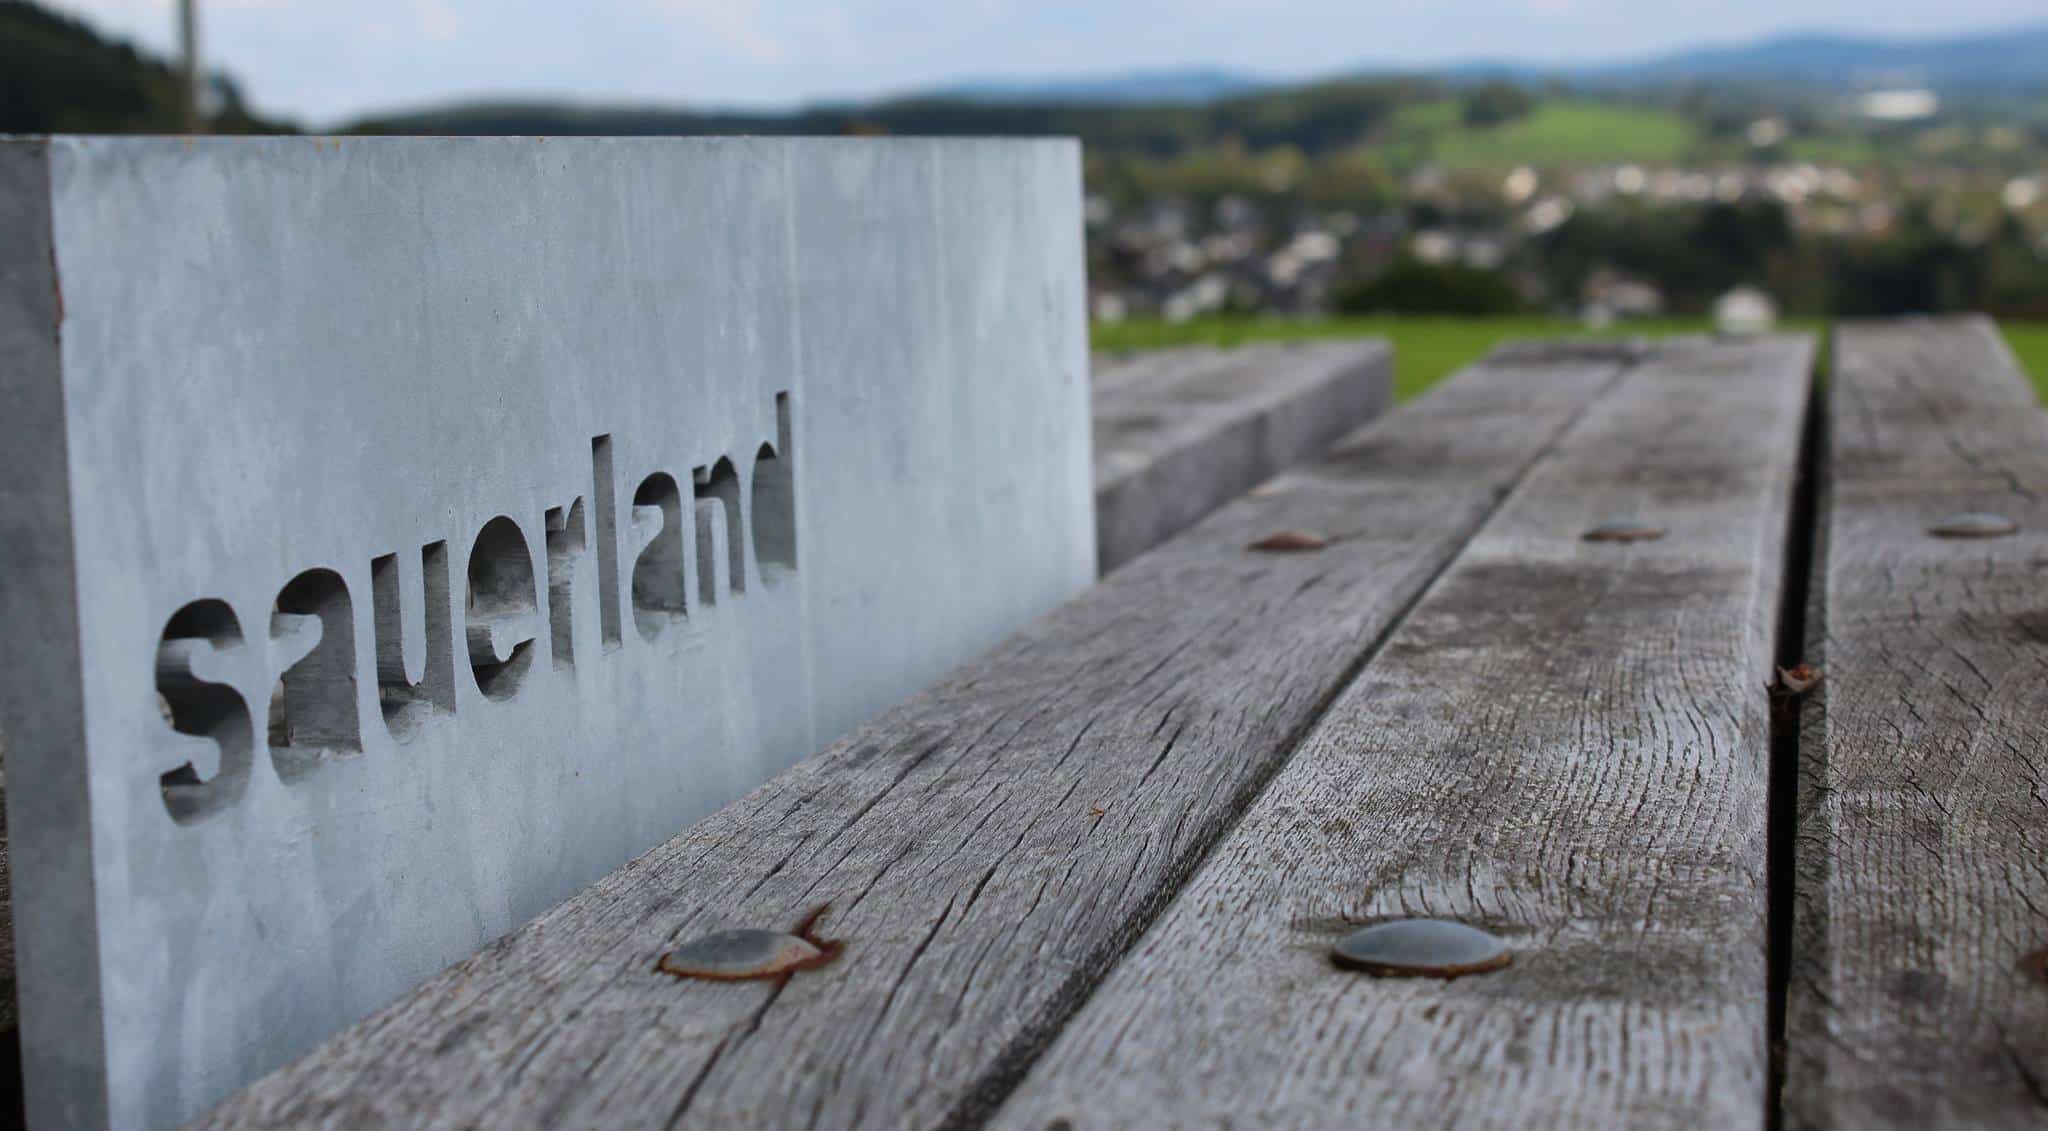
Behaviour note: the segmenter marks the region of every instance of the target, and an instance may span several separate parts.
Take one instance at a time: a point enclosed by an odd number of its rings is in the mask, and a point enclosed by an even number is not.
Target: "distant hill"
[[[1064,104],[1086,103],[1107,105],[1204,103],[1260,91],[1276,85],[1272,80],[1225,68],[1192,67],[1031,81],[1013,79],[981,80],[935,89],[923,97],[985,102]]]
[[[1172,156],[1230,137],[1257,151],[1287,144],[1313,154],[1353,144],[1390,118],[1398,107],[1443,93],[1434,83],[1397,79],[1337,81],[1272,89],[1205,102],[1066,103],[1055,99],[1036,100],[922,96],[867,104],[820,105],[782,113],[651,107],[582,107],[543,103],[473,103],[400,112],[363,120],[350,127],[355,132],[375,134],[827,135],[874,134],[933,136],[990,135],[1061,135],[1078,137],[1092,148],[1116,152]]]
[[[1533,84],[1555,80],[1587,86],[1663,86],[1705,82],[1756,82],[1837,90],[1910,83],[1952,92],[2048,92],[2048,23],[1995,32],[1929,39],[1892,39],[1825,34],[1795,34],[1735,45],[1690,49],[1636,60],[1555,67],[1508,60],[1463,61],[1423,68],[1405,65],[1365,64],[1346,73],[1353,77],[1381,78],[1403,75],[1423,75],[1460,85],[1494,78]],[[1065,104],[1203,103],[1276,89],[1286,84],[1231,69],[1208,67],[1133,72],[1037,81],[1010,79],[963,82],[936,90],[928,96],[994,102]]]
[[[1816,34],[1786,36],[1744,45],[1687,50],[1642,61],[1581,69],[1570,76],[1593,80],[1659,83],[1707,81],[1766,81],[1843,88],[1880,84],[1909,83],[1953,91],[1986,90],[2048,92],[2048,23],[1991,33],[1933,39],[1903,40]]]
[[[182,102],[178,77],[168,63],[139,52],[126,43],[105,39],[85,24],[21,0],[0,0],[0,133],[108,133],[175,132],[182,128]],[[215,107],[208,126],[216,132],[273,132],[290,128],[283,123],[264,120],[247,111],[231,81],[215,75],[210,79]]]
[[[1433,67],[1369,63],[1348,71],[1345,77],[1379,79],[1400,76],[1424,76],[1459,85],[1497,78],[1531,85],[1555,80],[1590,87],[1683,85],[1702,82],[1761,83],[1839,90],[1909,83],[1956,93],[2048,93],[2048,23],[1989,33],[1926,39],[1892,39],[1825,34],[1794,34],[1734,45],[1704,47],[1631,60],[1557,67],[1505,60],[1460,61]],[[1188,67],[1037,80],[1007,78],[963,81],[920,94],[921,99],[1039,105],[1198,105],[1301,85],[1221,67]]]

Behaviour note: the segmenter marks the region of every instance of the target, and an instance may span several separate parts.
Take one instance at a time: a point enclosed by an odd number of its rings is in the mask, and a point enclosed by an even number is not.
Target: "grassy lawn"
[[[1430,161],[1456,168],[1504,168],[1521,164],[1541,166],[1576,165],[1612,161],[1664,162],[1679,159],[1696,139],[1694,128],[1677,114],[1664,110],[1552,99],[1542,102],[1529,117],[1495,127],[1481,128],[1463,126],[1456,101],[1416,104],[1396,111],[1392,131],[1397,138],[1420,145]]]
[[[1704,321],[1676,319],[1629,323],[1595,335],[1572,322],[1536,317],[1470,318],[1427,318],[1387,316],[1317,320],[1205,319],[1179,324],[1150,321],[1097,326],[1093,335],[1096,349],[1116,351],[1193,344],[1233,345],[1248,341],[1355,336],[1385,336],[1395,348],[1396,395],[1405,401],[1457,369],[1476,360],[1502,341],[1518,338],[1609,337],[1704,331]],[[2048,399],[2048,323],[2019,323],[2002,326],[2008,340],[2033,379],[2038,392]],[[1792,328],[1817,329],[1818,323],[1805,323]]]
[[[2038,396],[2048,402],[2048,323],[2012,323],[2000,325],[2004,335],[2022,364],[2032,378]]]

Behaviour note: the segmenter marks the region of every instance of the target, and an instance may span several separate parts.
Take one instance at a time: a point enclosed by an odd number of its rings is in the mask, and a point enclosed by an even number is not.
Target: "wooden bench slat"
[[[1820,511],[1824,555],[1818,555],[1807,654],[1827,675],[1804,707],[1793,963],[1788,997],[1785,1111],[1792,1127],[2039,1126],[2048,1121],[2048,986],[2020,973],[2021,957],[2048,946],[2048,479],[2048,420],[1993,325],[1980,318],[1843,326],[1837,334],[1828,419],[1831,433]],[[1998,511],[2022,525],[2018,536],[1978,541],[1933,539],[1926,528],[1951,512]]]
[[[1169,384],[1191,369],[1214,367],[1227,355],[1224,349],[1208,345],[1193,345],[1120,353],[1097,353],[1091,358],[1092,389],[1096,403],[1100,403],[1106,394],[1141,395]]]
[[[1620,372],[1624,347],[1510,351],[1352,437],[1328,458],[1226,508],[882,719],[783,775],[238,1096],[199,1123],[210,1127],[412,1125],[638,1125],[687,1118],[707,1125],[930,1124],[986,1108],[1157,912],[1378,639],[1533,462]],[[836,964],[783,985],[679,983],[653,971],[656,958],[681,940],[730,926],[788,926],[829,900],[820,932],[848,943]],[[1247,543],[1284,529],[1315,529],[1335,539],[1318,554],[1248,553]]]
[[[994,1121],[1000,1128],[1194,1126],[1758,1126],[1766,1114],[1766,845],[1770,662],[1812,352],[1805,338],[1757,342],[1672,345],[1629,373],[1526,479],[1347,690],[1181,894],[1063,1031]],[[1509,969],[1451,982],[1372,978],[1333,967],[1329,947],[1361,923],[1408,916],[1450,917],[1493,927],[1515,947]],[[1619,515],[1667,528],[1660,542],[1589,545],[1581,532]]]
[[[1375,338],[1318,342],[1256,344],[1222,352],[1197,346],[1113,364],[1097,373],[1093,399],[1098,568],[1104,574],[1185,529],[1221,505],[1283,469],[1316,456],[1342,436],[1385,411],[1392,404],[1392,358],[1386,343]]]

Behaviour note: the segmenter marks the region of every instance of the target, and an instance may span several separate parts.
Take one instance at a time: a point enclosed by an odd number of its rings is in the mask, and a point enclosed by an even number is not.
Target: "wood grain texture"
[[[1099,571],[1105,574],[1184,529],[1226,502],[1287,467],[1308,460],[1392,405],[1392,357],[1386,343],[1375,338],[1331,341],[1255,344],[1223,352],[1202,347],[1165,351],[1105,366],[1096,376],[1092,398]]]
[[[1169,898],[1371,648],[1544,449],[1614,380],[1625,348],[1508,351],[1348,439],[1330,456],[1219,512],[875,723],[776,779],[228,1102],[199,1126],[930,1126],[984,1112]],[[729,926],[788,926],[829,900],[818,934],[847,943],[836,964],[780,985],[683,983],[654,972],[657,957],[680,941]],[[1252,539],[1286,528],[1314,528],[1333,538],[1320,553],[1272,556],[1243,549]]]
[[[1671,346],[1627,374],[1523,483],[1346,691],[1185,889],[1053,1043],[994,1121],[1005,1128],[1231,1125],[1251,1127],[1755,1127],[1766,1114],[1766,845],[1770,673],[1783,552],[1812,355],[1805,338]],[[1361,924],[1410,915],[1460,919],[1500,932],[1515,949],[1510,968],[1454,981],[1380,979],[1335,968],[1329,947]],[[1635,517],[1667,528],[1662,540],[1625,545],[1585,543],[1581,532],[1611,517]]]
[[[2018,960],[2048,944],[2048,421],[1995,329],[1982,318],[1843,326],[1836,339],[1820,517],[1826,538],[1816,559],[1816,614],[1810,614],[1808,657],[1827,673],[1802,718],[1797,874],[1784,1104],[1789,1127],[1835,1128],[2048,1125],[2048,986],[2024,977]],[[1984,541],[1932,539],[1925,528],[1953,511],[1994,510],[2020,522],[2019,535]]]

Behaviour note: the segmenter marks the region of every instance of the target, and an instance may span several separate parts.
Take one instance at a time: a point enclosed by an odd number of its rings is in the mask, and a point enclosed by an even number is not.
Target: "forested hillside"
[[[781,135],[899,134],[904,135],[1061,135],[1078,137],[1093,150],[1168,156],[1228,141],[1256,150],[1287,145],[1313,156],[1362,142],[1402,105],[1440,96],[1441,86],[1424,80],[1388,79],[1326,82],[1222,99],[1211,103],[1095,104],[978,99],[970,97],[900,99],[869,104],[815,106],[788,112],[743,113],[665,108],[578,108],[536,103],[496,103],[449,107],[369,118],[354,127],[357,132],[418,134]]]
[[[174,132],[182,130],[182,103],[177,73],[169,63],[138,52],[130,45],[104,38],[82,23],[23,0],[0,0],[0,133],[107,133]],[[222,76],[212,76],[205,100],[209,129],[217,133],[272,132],[288,128],[285,124],[258,118],[247,111],[233,82]]]

